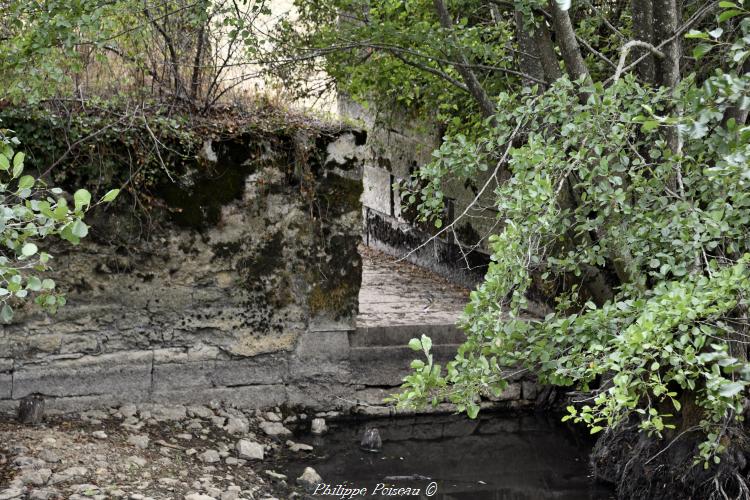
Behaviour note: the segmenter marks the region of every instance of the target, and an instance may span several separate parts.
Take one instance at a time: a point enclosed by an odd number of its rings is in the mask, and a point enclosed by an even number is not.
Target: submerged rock
[[[327,431],[327,427],[326,422],[324,418],[313,418],[311,425],[311,432],[314,434],[323,434]]]
[[[314,449],[313,446],[307,444],[301,443],[297,443],[290,440],[289,439],[286,443],[286,444],[292,452],[307,451],[311,451]]]
[[[380,436],[379,432],[377,428],[372,428],[366,430],[361,441],[360,446],[363,450],[371,452],[380,452],[382,448],[382,440]]]

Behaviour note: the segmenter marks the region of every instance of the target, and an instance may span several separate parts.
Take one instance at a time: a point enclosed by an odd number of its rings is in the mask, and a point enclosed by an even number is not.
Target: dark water
[[[289,455],[288,472],[297,477],[306,466],[312,466],[331,487],[331,494],[339,484],[352,488],[367,488],[367,493],[354,498],[424,498],[460,500],[595,500],[612,498],[612,490],[594,483],[589,474],[588,456],[592,443],[588,437],[560,423],[557,417],[522,416],[516,417],[485,415],[474,421],[458,416],[435,416],[329,423],[329,432],[321,437],[302,434],[295,439],[315,446],[315,451],[304,455]],[[378,455],[359,450],[360,437],[369,427],[378,427],[383,441],[383,450]],[[419,490],[419,494],[395,496],[372,494],[379,484]],[[388,476],[422,476],[429,479],[386,479]],[[434,481],[437,490],[432,497],[426,494],[427,486]],[[325,496],[319,494],[314,498],[339,498],[333,494]]]

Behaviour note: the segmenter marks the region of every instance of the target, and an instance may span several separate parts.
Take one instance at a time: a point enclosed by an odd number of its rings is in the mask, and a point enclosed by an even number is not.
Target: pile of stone
[[[120,498],[138,500],[182,499],[191,500],[243,500],[299,497],[323,479],[310,467],[295,481],[288,481],[286,472],[274,470],[265,465],[282,451],[303,456],[313,451],[312,445],[294,442],[291,427],[309,423],[307,414],[283,415],[279,409],[245,412],[215,403],[207,406],[126,405],[106,411],[88,411],[76,416],[56,417],[40,426],[25,426],[9,421],[0,421],[0,485],[4,476],[10,476],[9,484],[0,486],[0,500],[22,499],[91,499]],[[326,422],[317,415],[312,422],[315,432],[326,432]]]

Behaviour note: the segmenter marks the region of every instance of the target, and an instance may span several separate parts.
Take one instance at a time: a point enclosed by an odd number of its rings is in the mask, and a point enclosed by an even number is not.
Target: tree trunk
[[[194,104],[197,100],[202,73],[200,64],[203,58],[203,50],[205,33],[205,24],[202,24],[198,32],[198,36],[191,80],[190,96]]]
[[[646,42],[653,45],[654,41],[653,30],[653,7],[652,0],[631,0],[632,15],[633,21],[633,36],[635,40]],[[653,54],[646,49],[640,48],[634,49],[634,57],[639,58],[645,55],[645,57],[637,66],[637,73],[644,82],[654,83],[655,63]]]
[[[545,81],[550,85],[562,76],[558,58],[556,53],[554,47],[549,30],[544,19],[539,21],[539,25],[534,29],[533,34],[534,39],[540,59],[541,65],[543,69]]]
[[[549,4],[553,16],[554,26],[557,42],[560,48],[567,72],[572,80],[577,80],[581,78],[589,79],[589,73],[579,47],[571,20],[567,11],[561,9],[555,0],[551,0]]]
[[[653,0],[654,14],[654,34],[656,43],[660,44],[667,40],[671,40],[661,48],[664,58],[659,58],[656,67],[656,83],[674,91],[680,80],[680,68],[681,46],[680,37],[675,36],[679,22],[679,15],[678,0]],[[677,127],[667,127],[665,138],[670,149],[677,155],[681,152],[682,146]],[[676,190],[679,185],[680,172],[678,167],[674,181],[670,181],[670,187]],[[675,112],[680,110],[671,110]]]
[[[516,10],[514,13],[515,27],[516,35],[520,52],[519,61],[520,71],[540,80],[546,80],[537,44],[536,44],[532,34],[524,26],[524,18],[522,12]],[[523,82],[525,86],[533,86],[535,82],[529,79],[524,79]]]
[[[658,84],[673,89],[680,81],[680,66],[681,48],[680,37],[675,36],[679,23],[679,13],[677,0],[653,0],[653,28],[655,41],[657,46],[666,40],[672,39],[661,48],[665,57],[658,60],[656,67],[656,80]]]
[[[454,50],[454,57],[456,61],[454,65],[457,71],[461,76],[465,83],[470,93],[474,98],[478,104],[482,113],[486,118],[495,115],[496,107],[482,86],[469,64],[468,60],[465,55],[458,50]],[[434,0],[434,6],[438,14],[439,20],[441,25],[446,31],[450,35],[452,28],[452,21],[444,0]]]

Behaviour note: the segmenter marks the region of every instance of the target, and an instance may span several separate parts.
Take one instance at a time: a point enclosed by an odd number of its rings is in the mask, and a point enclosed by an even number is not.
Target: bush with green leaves
[[[491,237],[492,260],[484,282],[472,294],[461,323],[468,337],[455,358],[443,368],[433,361],[429,338],[413,339],[409,346],[427,356],[414,362],[397,402],[410,406],[449,400],[475,418],[482,396],[504,390],[508,367],[521,367],[535,373],[541,383],[592,391],[587,401],[570,407],[567,418],[587,424],[593,433],[637,419],[642,430],[653,435],[700,430],[703,436],[697,462],[718,462],[726,444],[724,433],[741,418],[750,376],[746,345],[750,336],[748,301],[750,284],[750,128],[734,119],[734,111],[750,109],[750,75],[742,68],[750,53],[750,19],[743,16],[731,34],[691,32],[687,37],[702,40],[692,55],[699,59],[712,50],[723,50],[729,63],[700,82],[686,76],[674,90],[640,84],[631,74],[607,84],[558,79],[547,92],[500,93],[497,114],[480,142],[453,138],[436,151],[434,164],[422,171],[428,191],[422,193],[420,208],[427,219],[441,209],[428,202],[440,188],[440,177],[444,172],[490,170],[502,162],[511,176],[496,189],[496,206],[504,230]],[[556,291],[550,313],[541,320],[526,314],[527,293],[536,279],[553,285]],[[742,9],[725,6],[724,20],[748,14]],[[680,137],[677,148],[667,140],[671,131]],[[411,201],[420,205],[419,193]]]
[[[31,299],[38,305],[50,312],[65,304],[65,297],[56,291],[55,282],[43,275],[51,266],[52,256],[44,250],[44,240],[49,237],[59,237],[75,245],[88,234],[88,227],[83,220],[84,213],[92,206],[90,193],[84,189],[77,190],[72,197],[72,204],[60,188],[50,188],[40,179],[24,173],[24,153],[18,150],[20,142],[8,129],[0,129],[0,237],[2,245],[0,252],[0,320],[5,323],[12,321],[14,308]],[[97,204],[114,201],[120,190],[115,189],[107,192]]]

